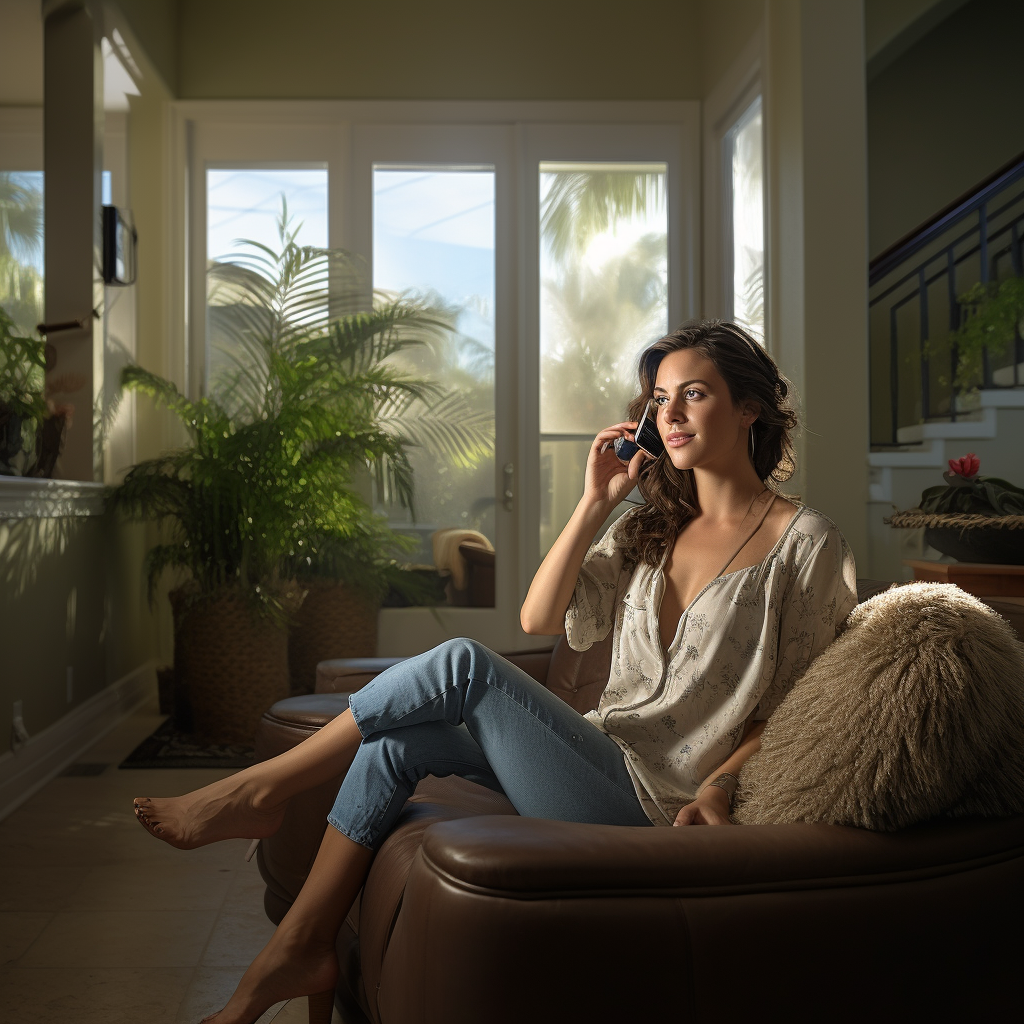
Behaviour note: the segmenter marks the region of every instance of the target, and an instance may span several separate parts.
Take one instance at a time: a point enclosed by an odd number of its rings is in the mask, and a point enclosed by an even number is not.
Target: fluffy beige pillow
[[[1024,812],[1024,647],[1008,623],[981,601],[951,584],[915,583],[889,589],[858,606],[848,618],[845,630],[813,663],[769,719],[760,750],[742,769],[733,820],[739,823],[828,822],[891,831],[943,814],[1004,816]]]

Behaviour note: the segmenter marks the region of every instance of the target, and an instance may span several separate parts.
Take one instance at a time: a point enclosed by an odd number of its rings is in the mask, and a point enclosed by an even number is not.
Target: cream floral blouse
[[[620,746],[643,807],[654,824],[671,825],[681,807],[694,798],[698,786],[725,761],[740,742],[747,720],[766,720],[810,662],[835,638],[840,626],[857,602],[854,558],[842,534],[824,515],[801,506],[763,563],[720,576],[707,585],[682,614],[669,649],[662,651],[658,615],[664,588],[663,564],[626,569],[619,537],[627,511],[587,553],[566,616],[566,636],[571,648],[582,652],[614,630],[610,677],[597,708],[586,716]]]

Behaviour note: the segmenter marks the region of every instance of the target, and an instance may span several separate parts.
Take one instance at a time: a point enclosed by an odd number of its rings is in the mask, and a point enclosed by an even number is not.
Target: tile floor
[[[7,1024],[193,1024],[225,1003],[245,968],[274,931],[262,908],[263,885],[255,861],[245,864],[246,840],[235,840],[188,852],[177,851],[149,837],[134,819],[130,801],[135,794],[168,795],[193,789],[230,773],[207,770],[119,770],[116,765],[161,721],[153,706],[132,715],[77,758],[81,762],[109,762],[109,767],[99,776],[57,777],[0,823],[0,1018]],[[304,998],[270,1010],[260,1024],[305,1024]]]

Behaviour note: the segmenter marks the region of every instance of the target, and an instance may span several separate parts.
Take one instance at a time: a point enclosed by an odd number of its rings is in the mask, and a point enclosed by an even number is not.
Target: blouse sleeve
[[[576,651],[586,651],[595,643],[606,638],[614,624],[618,595],[628,576],[619,531],[628,511],[606,531],[603,537],[592,545],[583,562],[565,617],[565,629],[569,646]]]
[[[800,565],[784,595],[779,629],[777,667],[772,681],[763,694],[753,714],[753,720],[766,720],[811,663],[836,637],[849,613],[857,605],[855,561],[846,540],[835,526],[829,523],[823,535],[815,540],[809,556]]]

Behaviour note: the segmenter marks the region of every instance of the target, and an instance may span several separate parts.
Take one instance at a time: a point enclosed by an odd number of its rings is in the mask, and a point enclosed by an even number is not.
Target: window
[[[637,358],[641,350],[668,331],[668,227],[665,164],[577,163],[541,162],[539,169],[540,221],[540,439],[541,465],[540,550],[546,554],[571,515],[582,492],[587,455],[595,433],[622,418],[635,390]]]
[[[0,307],[12,319],[16,336],[39,340],[36,327],[45,320],[44,183],[41,110],[10,108],[0,113]],[[59,446],[59,432],[34,425],[29,418],[0,416],[0,476],[61,475],[61,460],[53,461]],[[43,393],[51,402],[51,411],[59,417],[82,397],[69,400],[53,386],[60,383],[74,390],[75,375],[57,375],[46,381],[42,366],[35,367],[21,350],[0,352],[0,414],[5,413],[8,401],[26,401],[32,393]],[[108,119],[104,141],[105,157],[117,167],[120,185],[123,179],[118,143],[123,136],[121,123],[116,116]],[[117,422],[113,414],[96,418],[93,427],[109,455],[109,442]],[[112,345],[132,340],[134,327],[115,320],[104,360],[108,363]],[[108,369],[102,408],[112,410],[117,376]],[[112,202],[113,182],[111,171],[102,172],[102,202]],[[107,288],[104,304],[108,313],[117,305],[115,291]]]
[[[741,114],[724,138],[724,162],[728,176],[730,289],[731,294],[730,315],[734,321],[753,328],[763,338],[764,324],[764,226],[762,112],[761,98],[757,97]]]
[[[98,183],[93,176],[93,154],[75,145],[75,160],[68,160],[55,146],[44,161],[42,108],[0,109],[0,304],[13,319],[18,336],[37,338],[29,363],[42,358],[35,326],[47,320],[55,321],[45,339],[46,378],[38,366],[26,378],[16,367],[22,410],[19,439],[7,415],[0,440],[0,476],[19,475],[79,480],[75,494],[92,493],[134,460],[134,402],[120,400],[118,381],[121,367],[135,356],[134,289],[103,287],[96,263],[89,280],[89,260],[52,260],[54,250],[91,251],[100,215],[95,203],[130,207],[127,174],[127,95],[140,95],[133,76],[140,73],[116,29],[98,45],[88,36],[62,36],[58,43],[44,26],[44,45],[48,60],[63,46],[82,46],[81,57],[92,49],[92,61],[70,63],[85,72],[81,78],[64,79],[65,91],[48,92],[47,103],[57,118],[82,115],[62,108],[63,99],[75,92],[92,99],[91,125],[102,116],[102,177]],[[49,214],[51,257],[48,282],[44,260],[44,217]],[[14,363],[24,363],[24,353],[0,353],[7,378]],[[77,219],[66,212],[85,213],[91,204],[94,216]],[[49,188],[49,210],[44,209],[45,189]]]
[[[254,258],[270,259],[269,253],[282,253],[285,238],[292,235],[299,246],[326,247],[328,243],[327,168],[236,167],[208,167],[206,171],[207,278],[206,339],[203,390],[206,394],[219,373],[232,367],[232,335],[229,329],[233,306],[230,286],[226,287],[211,265],[242,260],[251,265]],[[261,272],[269,276],[275,272],[265,264]]]
[[[393,357],[409,375],[442,386],[448,397],[441,402],[417,402],[398,411],[398,426],[417,443],[409,454],[416,482],[415,519],[392,504],[385,509],[394,527],[417,536],[419,545],[411,560],[431,564],[434,560],[431,536],[438,530],[472,531],[480,537],[464,536],[483,547],[495,547],[494,381],[495,325],[495,171],[493,167],[375,165],[373,169],[373,288],[393,300],[405,299],[425,305],[452,326],[450,331],[438,335],[433,345],[408,349]],[[493,592],[457,597],[479,606],[494,606]]]
[[[43,171],[0,171],[0,228],[0,304],[22,333],[29,334],[43,318]]]

